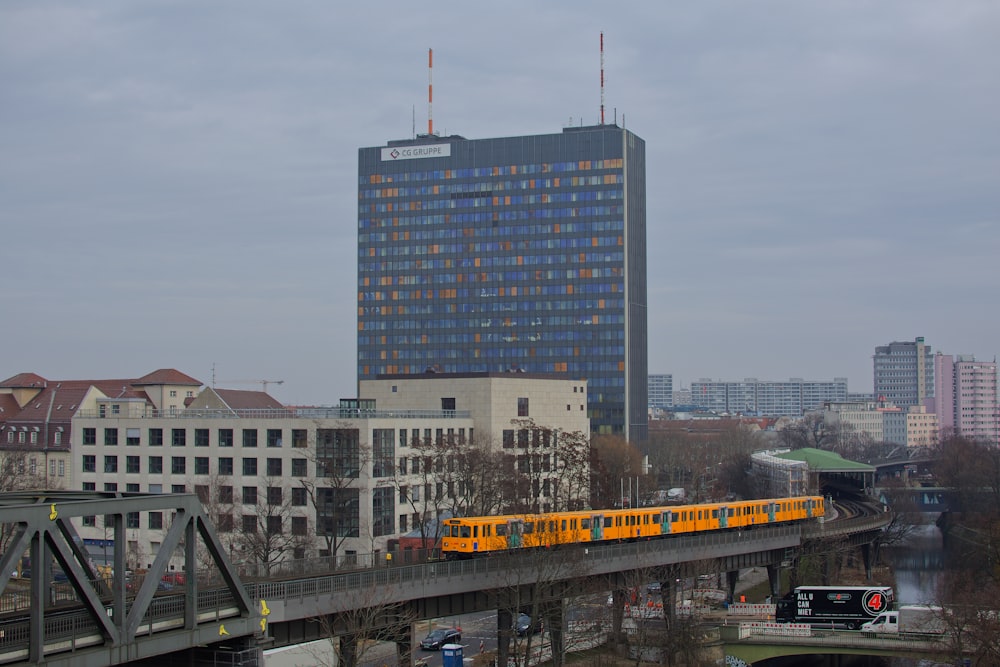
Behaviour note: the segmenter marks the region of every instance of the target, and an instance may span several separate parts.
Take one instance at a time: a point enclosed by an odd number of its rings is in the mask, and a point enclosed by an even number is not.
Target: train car
[[[444,531],[441,544],[442,553],[448,558],[462,558],[513,550],[556,547],[563,545],[631,541],[720,530],[747,529],[755,527],[815,519],[825,514],[824,500],[820,495],[788,498],[707,503],[703,504],[531,514],[452,518],[444,520]]]

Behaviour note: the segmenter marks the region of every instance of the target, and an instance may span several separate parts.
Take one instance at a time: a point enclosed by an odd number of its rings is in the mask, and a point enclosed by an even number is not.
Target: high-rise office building
[[[887,401],[904,408],[923,404],[924,400],[934,396],[934,367],[931,347],[925,344],[923,337],[918,337],[912,342],[893,342],[884,346],[876,346],[873,358],[873,387],[876,400]]]
[[[458,136],[425,135],[359,150],[358,281],[358,380],[389,374],[496,372],[546,373],[588,379],[590,424],[594,432],[622,434],[634,441],[645,441],[647,424],[647,366],[645,148],[643,139],[616,125],[565,128],[560,134],[471,140]]]
[[[665,409],[673,406],[673,389],[672,374],[648,374],[648,403],[649,407],[657,409]]]

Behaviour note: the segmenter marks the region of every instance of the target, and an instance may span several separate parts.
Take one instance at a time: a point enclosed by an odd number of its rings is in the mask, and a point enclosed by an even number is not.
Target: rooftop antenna
[[[412,123],[411,134],[412,138],[416,138],[415,121],[415,103],[412,107],[411,112],[412,117],[411,122]]]
[[[605,106],[604,64],[604,53],[603,30],[600,34],[600,125],[605,125],[605,114],[604,110]]]
[[[428,49],[428,135],[433,136],[432,105],[432,68],[433,64],[432,53],[432,49]]]

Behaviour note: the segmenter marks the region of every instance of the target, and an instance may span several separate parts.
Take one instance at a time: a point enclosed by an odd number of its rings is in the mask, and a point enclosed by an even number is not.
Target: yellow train
[[[445,520],[441,548],[445,558],[466,558],[478,555],[526,548],[551,547],[559,545],[631,541],[718,530],[739,529],[814,519],[825,515],[824,499],[821,495],[783,498],[627,509],[591,510],[530,515],[508,515],[454,518]]]

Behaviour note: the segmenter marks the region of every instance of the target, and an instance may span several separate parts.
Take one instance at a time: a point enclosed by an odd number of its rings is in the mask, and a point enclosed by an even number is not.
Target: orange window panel
[[[511,200],[510,196],[505,196],[504,199],[504,203],[505,205],[509,205],[511,204]]]
[[[599,299],[598,302],[598,308],[600,309],[604,309],[605,307],[605,300],[603,299]]]
[[[439,187],[441,186],[435,185],[432,189],[433,194],[436,194],[434,195],[440,194],[439,191]]]
[[[598,247],[599,243],[599,241],[598,237],[592,237],[592,247]]]
[[[555,233],[559,233],[560,231],[560,224],[558,223],[556,223],[553,228],[553,230]]]
[[[624,372],[625,368],[624,363],[623,361],[619,361],[618,364],[618,371]]]
[[[558,177],[557,177],[553,179],[553,186],[555,187],[559,187],[560,185],[561,179]]]
[[[492,204],[495,206],[499,205],[500,201],[498,200],[501,199],[497,196],[494,196],[492,199]]]
[[[581,262],[585,262],[585,253],[579,253],[578,257],[578,261]]]
[[[596,324],[595,325],[599,323],[599,316],[595,314],[595,315],[592,316],[592,324]]]
[[[499,167],[496,167],[496,166],[492,168],[492,175],[496,176],[500,175],[500,171]]]
[[[474,266],[478,268],[479,266],[480,268],[480,261],[481,261],[479,257],[476,257],[474,261]]]
[[[580,356],[580,348],[575,346],[573,349],[573,356]]]
[[[451,174],[451,170],[445,170],[445,178],[448,179],[452,178]]]
[[[623,244],[623,238],[622,236],[618,236],[617,240],[617,244],[618,246],[622,246]]]
[[[523,256],[517,256],[517,265],[519,266],[523,266],[523,260],[524,260]]]
[[[474,341],[475,343],[479,343],[481,340],[481,334],[477,333],[474,336]]]
[[[393,208],[394,204],[390,202],[391,203],[387,203],[387,211],[391,211],[395,210]]]
[[[428,339],[427,334],[422,334],[421,337],[421,342],[422,344],[426,344],[428,342],[427,337]]]
[[[359,317],[363,316],[363,311],[365,310],[361,307],[359,307],[358,310],[358,315]],[[363,325],[362,325],[359,320],[358,327],[358,331],[363,330]]]
[[[381,350],[383,351],[380,351],[380,360],[386,360],[387,358],[387,354],[385,350]]]
[[[374,247],[369,249],[369,256],[372,257],[376,256],[375,252],[375,248]]]
[[[499,289],[499,296],[502,296],[500,297],[506,296],[505,290],[506,289],[502,287],[500,288]]]
[[[574,285],[570,284],[566,286],[566,290],[565,293],[568,294],[573,294],[573,286]]]
[[[510,289],[510,295],[513,296],[517,296],[518,294],[518,290],[517,286],[512,286]]]
[[[529,180],[529,189],[534,189],[536,186],[536,182],[534,179],[530,179],[532,180]]]
[[[384,316],[391,314],[391,307],[389,306],[383,306],[379,308],[380,314]]]

